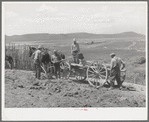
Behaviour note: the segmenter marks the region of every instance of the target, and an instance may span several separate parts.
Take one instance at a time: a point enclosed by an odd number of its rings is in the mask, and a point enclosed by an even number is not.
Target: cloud
[[[94,23],[114,23],[116,21],[113,19],[107,18],[103,18],[101,19],[95,20]]]
[[[44,4],[38,9],[36,10],[39,11],[47,11],[54,12],[58,10],[56,7],[54,7],[48,6]]]
[[[9,11],[5,13],[5,16],[6,18],[15,17],[19,15],[13,12],[9,12]]]
[[[108,6],[102,6],[101,9],[101,11],[107,11],[108,10]]]
[[[45,18],[36,18],[30,19],[32,18],[26,19],[27,22],[34,23],[44,23],[46,21],[55,20],[60,21],[64,21],[69,20],[67,18],[59,17],[53,17],[51,18],[47,17],[43,17]]]
[[[40,23],[44,23],[46,21],[44,20],[49,20],[49,18],[48,17],[44,18],[36,18],[32,19],[30,18],[25,20],[28,22],[32,23],[33,22]]]

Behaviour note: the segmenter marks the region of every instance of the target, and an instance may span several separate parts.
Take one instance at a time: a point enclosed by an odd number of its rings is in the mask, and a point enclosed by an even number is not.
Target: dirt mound
[[[13,71],[9,70],[5,70],[5,107],[9,108],[10,107],[17,107],[21,108],[32,107],[82,107],[145,107],[146,105],[146,94],[145,96],[146,91],[145,86],[141,86],[127,83],[124,83],[124,87],[120,90],[116,88],[114,90],[110,90],[109,91],[107,87],[102,87],[98,89],[96,89],[90,86],[89,85],[87,81],[67,80],[63,80],[47,79],[43,73],[40,80],[38,80],[34,78],[34,72],[30,71],[15,70]]]

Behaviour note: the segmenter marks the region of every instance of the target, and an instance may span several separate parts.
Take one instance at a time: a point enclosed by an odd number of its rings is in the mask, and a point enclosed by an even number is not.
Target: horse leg
[[[13,61],[10,62],[11,69],[12,71],[13,65]]]
[[[48,67],[49,78],[52,78],[52,72],[53,74],[52,70],[53,68],[51,63],[49,62],[47,67]]]
[[[47,73],[47,77],[50,78],[49,65],[50,64],[46,62],[45,69]]]
[[[12,66],[10,61],[7,61],[7,63],[10,69],[12,70]]]

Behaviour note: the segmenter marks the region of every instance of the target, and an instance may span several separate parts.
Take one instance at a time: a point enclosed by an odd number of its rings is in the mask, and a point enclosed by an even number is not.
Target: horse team
[[[65,59],[65,55],[61,52],[56,50],[53,51],[53,55],[51,53],[47,48],[43,48],[42,46],[41,53],[41,57],[40,70],[41,72],[41,66],[42,68],[44,71],[44,72],[48,73],[51,72],[49,73],[54,73],[57,78],[57,73],[58,75],[60,70],[60,66],[59,64],[64,64],[60,61],[59,61],[56,63],[57,62],[53,62],[53,56],[55,55],[56,53],[57,57],[60,57],[60,60],[63,59]],[[9,55],[6,54],[5,57],[5,64],[6,62],[11,70],[12,70],[14,66],[14,64],[13,57]],[[35,51],[36,53],[37,49],[35,47],[29,46],[29,50],[28,54],[29,52],[29,57],[30,57],[34,58],[32,56]],[[59,77],[60,79],[60,74]],[[56,72],[55,70],[56,68]],[[50,75],[49,77],[51,77]],[[55,54],[54,53],[55,51]],[[58,68],[57,66],[58,65]],[[50,67],[52,68],[49,68]]]
[[[34,60],[34,65],[36,73],[36,78],[40,79],[40,75],[41,69],[42,67],[42,71],[43,69],[45,73],[54,73],[56,78],[60,78],[60,71],[65,70],[64,66],[64,62],[63,64],[62,60],[65,59],[65,55],[61,52],[56,50],[54,50],[52,55],[51,56],[51,52],[49,52],[47,48],[40,47],[40,44],[39,47],[36,49],[35,47],[29,46],[29,57],[32,57]],[[73,57],[74,62],[77,63],[78,63],[78,54],[80,51],[79,44],[77,43],[75,37],[73,40],[73,44],[71,46],[71,53]],[[13,67],[13,63],[14,65],[13,58],[10,56],[6,55],[5,58],[5,60],[8,64],[11,70]],[[39,57],[39,61],[38,59]],[[49,77],[51,77],[50,75]],[[49,68],[50,67],[52,68]]]
[[[50,50],[49,52],[47,48],[44,48],[39,45],[37,49],[34,47],[29,47],[29,57],[33,58],[34,62],[35,69],[36,73],[36,75],[35,75],[37,79],[41,79],[40,78],[41,67],[43,69],[46,74],[47,72],[48,77],[51,77],[49,73],[54,73],[56,78],[60,78],[60,64],[64,64],[62,63],[62,59],[65,59],[65,55],[61,52],[56,50],[54,50],[52,56],[51,54]]]

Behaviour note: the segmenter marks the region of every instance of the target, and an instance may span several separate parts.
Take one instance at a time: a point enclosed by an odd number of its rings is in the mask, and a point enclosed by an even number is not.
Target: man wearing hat
[[[39,45],[37,50],[34,52],[32,56],[33,56],[35,69],[36,72],[35,77],[38,79],[40,79],[41,69],[40,67],[41,63],[41,53],[42,47],[43,46]]]
[[[48,72],[47,76],[48,74],[48,77],[50,77],[49,68],[50,67],[49,64],[50,66],[49,62],[51,62],[51,58],[48,52],[48,48],[44,48],[42,52],[42,57],[41,61],[42,65],[44,68],[46,72],[47,74]]]
[[[58,53],[57,50],[54,50],[53,52],[54,54],[52,56],[52,61],[54,65],[55,71],[54,69],[55,76],[56,78],[60,78],[60,64],[61,58]]]
[[[71,46],[71,54],[73,55],[74,63],[78,63],[78,59],[77,56],[80,51],[79,44],[77,43],[75,37],[73,40],[73,44]]]
[[[122,87],[122,85],[120,77],[120,70],[124,68],[125,67],[125,63],[121,58],[117,57],[116,57],[115,53],[111,53],[110,56],[111,56],[111,60],[110,75],[110,89],[113,89],[114,87],[114,82],[116,79],[119,88],[121,89]]]
[[[79,65],[84,66],[86,65],[86,59],[85,61],[84,57],[82,53],[78,53],[78,55]]]

